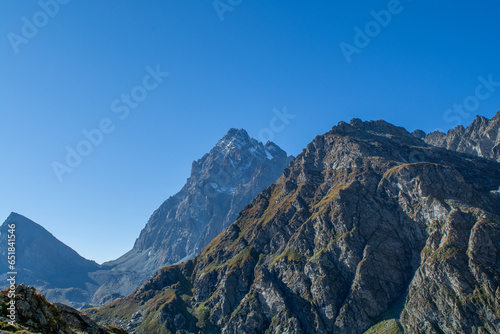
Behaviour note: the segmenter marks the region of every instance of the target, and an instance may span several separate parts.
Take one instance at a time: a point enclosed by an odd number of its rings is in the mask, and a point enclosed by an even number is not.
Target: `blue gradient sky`
[[[374,32],[370,43],[347,61],[338,45],[343,42],[354,45],[355,27],[362,29],[374,19],[370,12],[389,8],[389,1],[245,1],[225,13],[221,21],[211,1],[133,1],[129,0],[73,1],[60,6],[59,11],[44,23],[39,2],[0,0],[0,112],[0,217],[6,218],[11,211],[20,213],[42,225],[60,239],[86,257],[100,262],[113,259],[129,250],[153,211],[167,198],[179,190],[189,175],[192,161],[201,157],[232,127],[244,128],[254,137],[270,126],[274,108],[296,115],[282,131],[274,133],[274,141],[290,154],[296,155],[317,135],[327,131],[338,122],[356,117],[366,120],[383,119],[411,130],[419,128],[427,132],[437,129],[447,130],[458,123],[469,124],[477,113],[491,118],[500,108],[500,87],[495,87],[469,114],[445,111],[475,94],[479,76],[500,82],[500,37],[500,2],[490,1],[475,2],[403,0],[387,25]],[[55,160],[64,164],[67,146],[74,148],[85,138],[81,131],[96,128],[105,117],[113,123],[114,128],[72,172],[64,174],[60,183],[51,166]],[[141,84],[149,66],[155,68],[157,64],[170,75],[122,120],[110,107],[111,103]],[[32,22],[34,14],[40,26],[36,35],[19,44],[17,54],[11,44],[12,33],[23,36],[23,16]]]

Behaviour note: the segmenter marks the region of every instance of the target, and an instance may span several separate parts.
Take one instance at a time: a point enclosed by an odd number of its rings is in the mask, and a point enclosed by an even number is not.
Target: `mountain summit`
[[[60,241],[45,229],[31,220],[19,214],[12,212],[0,228],[0,243],[7,246],[9,224],[15,224],[16,258],[17,282],[37,286],[40,292],[45,293],[49,299],[64,300],[70,298],[75,306],[81,306],[92,297],[91,291],[97,289],[97,284],[87,274],[98,269],[99,265],[93,261],[85,259],[72,249]],[[0,269],[3,274],[0,278],[7,284],[5,273],[9,272],[7,253],[8,247],[0,247]]]
[[[167,200],[156,210],[134,245],[134,251],[155,254],[154,265],[156,269],[167,263],[175,263],[192,257],[225,228],[234,221],[239,211],[252,200],[255,195],[277,179],[291,159],[274,143],[269,142],[265,145],[252,138],[242,129],[230,129],[211,151],[193,164],[190,178],[180,192]]]
[[[271,142],[264,144],[250,137],[244,129],[230,129],[210,152],[192,164],[191,175],[182,189],[176,194],[165,201],[153,214],[135,242],[133,249],[118,259],[104,264],[105,269],[94,273],[93,277],[103,285],[96,294],[95,301],[99,302],[108,295],[119,294],[126,295],[146,280],[164,265],[178,263],[192,258],[216,236],[234,221],[241,210],[262,190],[277,180],[292,158],[275,144]]]
[[[130,295],[93,311],[95,319],[111,321],[140,333],[164,332],[247,333],[362,333],[368,330],[372,333],[495,333],[500,331],[500,171],[500,164],[494,161],[429,145],[401,128],[382,121],[363,122],[355,118],[349,123],[341,122],[328,133],[316,137],[284,171],[278,181],[261,192],[238,216],[237,220],[210,242],[198,256],[182,264],[164,267],[156,275]]]
[[[176,194],[168,199],[154,212],[136,241],[132,250],[116,260],[99,265],[80,256],[73,250],[55,238],[41,226],[20,215],[12,213],[1,227],[0,241],[7,245],[7,225],[15,222],[17,226],[19,251],[17,264],[19,273],[18,282],[35,286],[52,302],[61,302],[77,307],[87,307],[91,304],[100,304],[128,294],[148,279],[162,266],[187,260],[195,256],[201,249],[235,220],[238,214],[258,193],[277,180],[293,157],[289,156],[275,144],[271,142],[264,144],[250,137],[244,129],[230,129],[209,152],[200,159],[193,162],[191,174],[183,188]],[[6,248],[2,248],[0,266],[4,273],[8,271]]]

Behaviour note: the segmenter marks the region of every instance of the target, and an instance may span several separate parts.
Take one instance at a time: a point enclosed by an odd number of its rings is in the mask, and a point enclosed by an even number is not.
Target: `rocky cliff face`
[[[97,290],[98,284],[90,278],[88,273],[98,269],[99,265],[82,257],[72,249],[57,239],[41,226],[27,218],[12,212],[0,228],[0,244],[5,246],[0,247],[0,266],[2,287],[7,286],[7,274],[9,265],[7,259],[8,228],[8,224],[15,224],[16,248],[16,259],[17,281],[25,284],[34,285],[51,300],[64,301],[70,300],[73,306],[79,307],[92,298],[93,293]]]
[[[236,219],[238,213],[262,190],[277,180],[292,158],[287,156],[285,152],[273,143],[269,142],[265,145],[249,137],[244,129],[231,129],[210,152],[197,161],[193,162],[191,176],[180,192],[166,200],[153,214],[137,240],[132,250],[116,260],[103,265],[110,269],[101,270],[92,274],[93,278],[102,285],[93,299],[97,302],[115,297],[116,293],[127,295],[155,273],[162,266],[179,262],[192,258],[216,236]]]
[[[16,223],[18,250],[18,282],[35,286],[51,301],[66,303],[75,307],[87,307],[93,303],[100,304],[128,294],[148,279],[162,266],[191,258],[227,226],[235,220],[238,212],[266,187],[275,182],[292,159],[274,143],[269,142],[264,145],[249,137],[245,130],[231,129],[208,154],[193,163],[191,176],[180,192],[166,200],[153,214],[137,240],[132,250],[118,259],[101,265],[85,259],[58,240],[41,226],[22,216],[14,213],[9,216],[2,226],[0,232],[0,243],[7,245],[7,224]],[[1,247],[0,252],[0,268],[5,274],[8,270],[6,247]],[[0,279],[5,283],[7,277],[4,273]]]
[[[15,326],[9,323],[12,319],[6,318],[11,314],[7,308],[11,300],[8,295],[8,290],[0,291],[0,301],[2,306],[0,309],[0,333],[38,333],[71,334],[83,333],[100,334],[126,334],[127,332],[115,326],[100,326],[93,321],[84,314],[68,306],[61,304],[54,304],[47,302],[44,296],[36,292],[35,288],[23,285],[18,285],[15,289],[15,317],[14,322]]]
[[[264,145],[249,137],[245,130],[231,129],[217,144],[212,150],[198,161],[193,162],[191,176],[181,191],[163,203],[153,214],[134,245],[134,251],[156,254],[156,266],[168,263],[174,263],[195,255],[223,230],[233,222],[240,210],[265,188],[276,181],[291,160],[284,151],[272,143]]]
[[[93,317],[102,321],[113,321],[137,333],[174,333],[178,331],[216,333],[373,333],[388,331],[412,333],[500,333],[500,163],[431,146],[402,129],[381,121],[363,122],[355,119],[349,124],[341,122],[326,134],[316,137],[287,168],[276,183],[267,188],[242,210],[235,222],[219,235],[195,258],[179,265],[167,266],[129,296],[92,311]]]
[[[441,132],[433,132],[427,135],[418,131],[414,133],[428,144],[460,152],[476,155],[482,157],[500,161],[500,111],[490,120],[478,115],[473,122],[466,128],[460,125],[455,128],[450,130],[445,134]]]

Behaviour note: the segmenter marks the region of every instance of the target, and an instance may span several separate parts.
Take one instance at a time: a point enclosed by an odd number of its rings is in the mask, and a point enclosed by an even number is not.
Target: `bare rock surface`
[[[13,327],[9,322],[9,312],[6,305],[13,299],[10,299],[7,290],[0,292],[0,301],[2,305],[0,312],[0,326],[3,333],[33,333],[56,334],[76,334],[80,333],[97,334],[126,334],[127,332],[120,328],[115,326],[101,326],[94,322],[86,315],[68,306],[56,303],[54,304],[48,302],[44,296],[36,292],[35,288],[23,285],[17,285],[15,291],[15,314],[16,316]]]
[[[500,333],[500,163],[430,145],[405,130],[382,121],[363,122],[354,118],[349,124],[341,122],[329,132],[315,138],[287,168],[277,182],[266,189],[241,211],[235,222],[208,244],[198,256],[182,264],[164,267],[152,278],[128,296],[92,311],[94,319],[127,325],[134,321],[133,315],[140,311],[141,319],[134,323],[134,333],[362,333],[401,333]]]
[[[466,128],[460,125],[453,129],[449,130],[446,134],[441,132],[433,132],[427,135],[423,134],[419,129],[414,134],[421,137],[427,143],[436,146],[460,152],[476,155],[482,157],[500,161],[500,110],[491,120],[481,116],[477,116],[473,122]]]
[[[21,215],[12,213],[0,228],[0,243],[7,245],[8,224],[16,224],[18,282],[35,286],[51,301],[68,304],[77,308],[85,308],[106,303],[128,294],[150,278],[161,267],[191,259],[197,254],[215,237],[234,221],[241,210],[261,191],[276,181],[293,157],[289,156],[273,142],[263,144],[252,138],[242,129],[230,129],[211,151],[192,164],[191,176],[179,192],[165,201],[152,215],[136,241],[133,249],[116,260],[99,265],[82,257],[69,247],[57,239],[41,226]],[[7,246],[0,248],[0,268],[3,273],[8,273]],[[1,288],[7,285],[7,274],[3,274]]]

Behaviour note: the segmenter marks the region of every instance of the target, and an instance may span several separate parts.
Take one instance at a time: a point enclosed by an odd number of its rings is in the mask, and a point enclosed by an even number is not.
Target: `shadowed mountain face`
[[[94,302],[99,303],[116,297],[116,293],[123,295],[127,295],[148,279],[162,266],[187,260],[193,257],[216,236],[236,219],[238,213],[262,190],[277,180],[285,168],[292,159],[274,143],[269,142],[265,145],[248,136],[244,129],[231,129],[210,152],[197,161],[193,162],[191,175],[180,192],[166,200],[153,214],[137,240],[132,250],[118,259],[104,264],[109,270],[103,270],[93,273],[92,277],[102,285],[95,295]]]
[[[495,160],[500,162],[500,111],[490,120],[478,115],[473,122],[466,128],[460,125],[455,128],[450,130],[445,134],[441,132],[434,132],[427,135],[418,131],[413,133],[417,136],[421,138],[427,143],[436,146],[464,153],[472,154],[478,156]]]
[[[7,245],[7,225],[15,221],[18,246],[18,282],[36,286],[51,301],[67,303],[75,307],[80,307],[90,303],[101,303],[128,294],[148,279],[162,266],[191,258],[226,227],[235,220],[238,212],[266,187],[275,182],[292,159],[274,143],[269,142],[265,145],[249,137],[245,130],[231,129],[217,144],[211,151],[193,164],[191,176],[181,191],[164,202],[153,214],[137,240],[132,250],[116,260],[100,265],[82,258],[74,251],[56,239],[48,232],[40,226],[28,219],[15,213],[11,214],[2,227],[0,241]],[[2,247],[0,265],[3,272],[7,272],[7,247]]]
[[[11,213],[0,228],[0,244],[5,246],[0,247],[0,269],[3,274],[0,278],[6,287],[6,274],[9,270],[9,265],[7,261],[9,225],[15,223],[16,258],[17,282],[38,286],[40,292],[47,294],[50,299],[72,299],[74,305],[80,305],[93,296],[88,292],[97,289],[97,283],[90,279],[88,273],[98,269],[99,265],[82,257],[69,247],[64,244],[42,227],[29,219],[16,213]]]
[[[382,121],[364,122],[355,119],[349,124],[341,122],[329,132],[315,138],[285,170],[276,183],[267,188],[242,210],[235,222],[213,240],[193,259],[179,265],[165,267],[129,296],[92,311],[96,319],[110,321],[140,333],[174,333],[178,330],[213,333],[358,333],[383,329],[412,333],[500,332],[500,163],[431,146],[402,129]]]
[[[142,254],[147,252],[147,261],[153,262],[156,269],[167,263],[175,263],[194,256],[225,228],[233,222],[241,209],[247,204],[262,190],[277,180],[286,166],[292,160],[279,147],[272,143],[264,145],[249,137],[245,130],[231,129],[217,144],[213,149],[200,160],[193,162],[191,176],[181,191],[163,203],[154,213],[134,245],[133,252]]]

